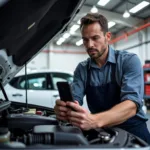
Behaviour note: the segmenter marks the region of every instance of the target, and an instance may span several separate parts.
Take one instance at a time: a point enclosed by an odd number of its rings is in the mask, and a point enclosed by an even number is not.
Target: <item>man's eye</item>
[[[83,39],[83,42],[87,42],[89,40],[87,39]]]
[[[98,37],[93,37],[93,40],[98,40],[100,38]]]

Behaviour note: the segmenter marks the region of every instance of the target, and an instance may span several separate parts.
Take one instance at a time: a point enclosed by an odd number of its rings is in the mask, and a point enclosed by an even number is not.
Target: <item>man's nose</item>
[[[88,48],[90,48],[94,46],[94,42],[91,40],[89,40],[88,42],[88,46],[87,44]]]

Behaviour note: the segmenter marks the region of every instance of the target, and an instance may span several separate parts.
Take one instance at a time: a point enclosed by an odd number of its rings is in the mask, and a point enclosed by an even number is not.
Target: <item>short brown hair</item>
[[[99,13],[87,13],[87,15],[85,15],[85,16],[81,18],[81,22],[80,29],[85,25],[87,25],[97,22],[100,24],[101,28],[105,35],[106,32],[108,32],[108,22],[106,18],[102,15]]]

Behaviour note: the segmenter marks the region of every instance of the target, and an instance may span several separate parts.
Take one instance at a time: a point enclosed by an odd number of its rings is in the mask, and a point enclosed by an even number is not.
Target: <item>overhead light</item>
[[[71,30],[68,32],[72,35],[76,34],[74,33],[76,32]]]
[[[130,9],[129,12],[134,13],[135,13],[142,9],[148,5],[150,4],[150,2],[144,1],[142,1],[142,2]]]
[[[60,42],[64,42],[65,40],[65,39],[61,37],[59,40]]]
[[[61,45],[63,43],[59,41],[56,42],[57,45]]]
[[[97,13],[98,11],[97,7],[95,6],[93,6],[91,10],[92,13]]]
[[[82,39],[76,42],[77,47],[78,46],[82,45],[83,44],[83,40]]]
[[[109,22],[108,23],[108,28],[109,28],[113,27],[116,23],[112,21],[111,21]]]
[[[99,0],[97,4],[101,6],[105,6],[110,0]]]
[[[124,18],[129,18],[130,17],[130,13],[126,10],[123,15]]]
[[[65,38],[61,37],[56,43],[57,45],[61,45],[65,40]]]
[[[69,39],[70,34],[69,33],[65,33],[63,36],[63,38],[67,39],[68,37]]]
[[[70,28],[70,31],[75,32],[79,27],[79,25],[75,24]]]
[[[77,24],[81,24],[81,21],[79,20],[78,19]]]

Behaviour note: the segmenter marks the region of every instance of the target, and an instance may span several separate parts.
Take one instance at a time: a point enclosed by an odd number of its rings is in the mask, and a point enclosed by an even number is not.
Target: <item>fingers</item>
[[[67,120],[67,116],[68,108],[66,107],[66,103],[65,102],[60,100],[56,100],[56,104],[54,108],[55,114],[56,114],[56,118],[60,120],[65,120],[63,121]]]
[[[66,102],[65,102],[61,100],[56,100],[56,105],[65,106],[66,106]]]
[[[66,102],[66,105],[74,110],[78,112],[86,112],[86,111],[82,106],[81,107],[77,101],[73,102]]]

